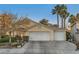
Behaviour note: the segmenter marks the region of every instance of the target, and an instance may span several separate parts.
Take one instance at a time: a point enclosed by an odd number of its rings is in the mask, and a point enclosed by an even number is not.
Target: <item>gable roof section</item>
[[[28,27],[28,31],[38,26],[39,27],[40,27],[44,28],[48,30],[53,30],[53,32],[55,28],[50,26],[44,25],[40,23],[36,23],[36,25],[32,26],[29,28]],[[40,29],[42,28],[38,28]],[[43,30],[44,30],[44,29],[43,28]]]
[[[38,24],[33,26],[28,29],[28,31],[49,31],[52,30],[39,23]]]
[[[64,31],[64,29],[60,28],[56,27],[58,26],[52,26],[54,25],[51,26],[47,25],[49,26],[45,25],[41,24],[42,23],[37,23],[37,24],[27,29],[29,30],[37,26],[39,26],[37,27],[41,26],[49,30],[56,31]],[[40,28],[39,27],[39,29],[40,29]]]

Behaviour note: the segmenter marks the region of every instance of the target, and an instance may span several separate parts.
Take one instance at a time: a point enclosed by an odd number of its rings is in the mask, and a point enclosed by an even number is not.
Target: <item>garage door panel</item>
[[[29,35],[29,40],[38,41],[49,41],[50,40],[49,36],[49,32],[30,32]]]
[[[55,32],[55,40],[58,41],[64,41],[65,39],[65,33],[63,32]]]

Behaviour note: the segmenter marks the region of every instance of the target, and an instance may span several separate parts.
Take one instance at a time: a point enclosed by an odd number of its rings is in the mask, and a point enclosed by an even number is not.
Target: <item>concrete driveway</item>
[[[53,42],[49,41],[31,41],[27,43],[21,48],[17,48],[9,49],[0,49],[0,54],[70,54],[79,53],[79,51],[74,51],[76,50],[76,46],[73,44],[69,42],[65,41],[51,41]]]
[[[40,41],[35,42],[37,41],[33,41],[29,42],[29,43],[28,47],[24,53],[29,54],[58,54],[63,53],[61,54],[68,53],[75,53],[76,47],[74,44],[64,41],[55,41],[49,42],[51,41],[47,42],[49,41],[46,42]]]

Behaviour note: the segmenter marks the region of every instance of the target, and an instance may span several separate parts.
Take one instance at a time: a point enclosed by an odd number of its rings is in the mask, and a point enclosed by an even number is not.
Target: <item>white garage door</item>
[[[30,32],[29,35],[29,40],[36,41],[49,41],[50,40],[49,36],[49,32]]]
[[[65,32],[55,32],[55,40],[58,41],[65,41]]]

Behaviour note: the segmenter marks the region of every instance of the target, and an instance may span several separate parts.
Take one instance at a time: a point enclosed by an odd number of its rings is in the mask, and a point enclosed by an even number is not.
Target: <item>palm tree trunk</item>
[[[65,18],[64,20],[64,30],[65,28]]]
[[[62,17],[61,24],[61,28],[63,28],[63,19]]]
[[[57,24],[59,28],[59,15],[57,13]]]

